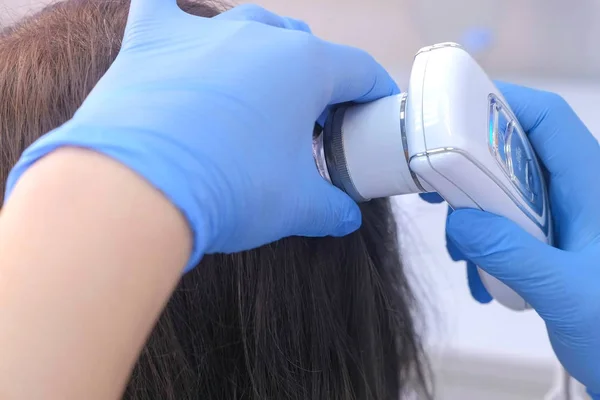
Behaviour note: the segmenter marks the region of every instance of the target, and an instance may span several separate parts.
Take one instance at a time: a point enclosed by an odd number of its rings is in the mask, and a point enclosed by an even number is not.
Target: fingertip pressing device
[[[382,197],[425,192],[438,192],[453,209],[472,208],[483,210],[509,218],[541,241],[552,244],[552,230],[546,185],[537,157],[525,133],[501,93],[478,64],[459,44],[441,43],[421,49],[415,56],[407,92],[364,104],[347,104],[338,106],[331,111],[321,133],[315,137],[313,147],[316,164],[321,176],[359,202]],[[479,273],[486,288],[498,302],[515,311],[530,308],[521,297],[506,285],[480,269]]]

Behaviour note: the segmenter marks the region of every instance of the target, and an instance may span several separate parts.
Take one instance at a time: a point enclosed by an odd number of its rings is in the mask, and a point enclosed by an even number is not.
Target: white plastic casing
[[[410,169],[417,175],[420,182],[431,187],[443,197],[452,208],[476,208],[509,218],[541,241],[550,243],[552,228],[545,185],[537,159],[531,149],[532,161],[526,163],[527,175],[536,180],[537,188],[535,205],[518,189],[518,183],[498,160],[494,150],[490,121],[490,105],[492,99],[504,107],[515,121],[514,135],[520,134],[524,142],[517,151],[526,153],[529,143],[502,95],[485,73],[466,51],[454,44],[442,44],[423,49],[416,55],[409,85],[408,96],[406,133],[410,158]],[[529,307],[521,297],[498,280],[480,270],[482,280],[491,295],[502,304],[514,310],[522,310]],[[516,167],[522,167],[519,159]]]
[[[371,103],[361,104],[346,109],[343,121],[343,147],[346,159],[347,170],[358,193],[365,199],[379,198],[402,194],[417,193],[424,190],[417,186],[413,179],[408,165],[409,155],[404,146],[401,131],[401,107],[403,100],[403,95],[386,97]]]
[[[352,196],[357,201],[403,194],[434,191],[439,193],[452,208],[476,208],[509,218],[541,241],[551,243],[552,228],[545,183],[533,149],[501,93],[472,57],[456,43],[443,43],[422,49],[416,54],[407,93],[381,99],[370,103],[341,108],[330,115],[330,121],[315,148],[315,159],[322,175]],[[492,296],[500,303],[514,310],[522,310],[529,307],[524,300],[500,281],[480,270],[482,281]],[[504,146],[503,139],[511,146]]]

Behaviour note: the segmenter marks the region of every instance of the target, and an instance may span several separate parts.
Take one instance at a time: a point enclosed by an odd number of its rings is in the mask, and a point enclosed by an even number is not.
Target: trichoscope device
[[[501,93],[474,59],[457,43],[441,43],[421,49],[415,56],[407,92],[365,104],[341,105],[331,111],[321,133],[315,137],[313,147],[316,164],[321,176],[359,202],[382,197],[425,192],[438,192],[452,208],[476,208],[509,218],[541,241],[552,244],[552,230],[546,185],[539,163],[526,135]],[[482,281],[492,296],[503,305],[515,310],[530,308],[521,297],[497,279],[479,269]]]

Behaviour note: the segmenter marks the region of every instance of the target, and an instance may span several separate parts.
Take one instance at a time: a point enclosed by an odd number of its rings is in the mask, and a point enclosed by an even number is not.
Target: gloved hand
[[[557,95],[502,83],[499,87],[527,133],[548,174],[550,202],[553,214],[556,248],[544,244],[507,219],[477,210],[456,210],[447,218],[447,236],[464,256],[512,288],[530,304],[544,320],[554,350],[562,364],[571,375],[584,384],[593,392],[600,393],[600,207],[600,145],[565,101]]]
[[[449,254],[453,261],[465,261],[466,265],[467,279],[470,292],[473,298],[480,303],[485,304],[490,303],[493,299],[483,284],[479,275],[476,265],[472,262],[466,259],[465,257],[454,244],[446,235],[446,247]],[[434,192],[429,193],[423,193],[419,195],[421,198],[429,203],[438,204],[444,202],[444,199],[438,194]],[[447,211],[448,218],[453,211],[452,208],[448,206]]]
[[[204,252],[233,252],[252,248],[291,235],[317,236],[349,234],[361,225],[359,207],[344,193],[324,181],[316,169],[312,154],[312,135],[314,123],[329,105],[349,101],[364,102],[397,93],[397,87],[386,71],[370,56],[361,50],[324,41],[312,35],[305,23],[278,16],[256,6],[240,6],[211,19],[192,16],[179,9],[174,0],[133,0],[121,50],[116,60],[69,122],[40,139],[27,150],[11,173],[7,185],[7,197],[21,175],[37,160],[61,146],[79,146],[103,153],[128,166],[165,194],[187,218],[194,234],[194,251],[187,268],[194,266]]]

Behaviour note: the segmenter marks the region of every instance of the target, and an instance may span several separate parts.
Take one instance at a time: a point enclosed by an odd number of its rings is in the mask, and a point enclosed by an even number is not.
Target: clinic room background
[[[600,101],[600,7],[599,0],[504,0],[255,0],[259,4],[276,12],[305,20],[317,35],[330,40],[361,47],[373,54],[394,76],[405,89],[414,53],[421,47],[443,41],[459,42],[468,49],[494,79],[501,79],[558,92],[567,99],[593,133],[600,136],[600,114],[596,111]],[[428,345],[431,350],[439,398],[443,400],[468,399],[561,399],[550,395],[559,378],[558,367],[547,339],[543,323],[533,312],[515,313],[496,304],[478,305],[471,297],[468,290],[464,265],[451,261],[445,250],[444,224],[446,213],[446,205],[429,205],[413,195],[397,199],[404,254],[413,271],[425,309],[431,312],[424,318]],[[36,0],[0,0],[0,27],[50,2]]]

